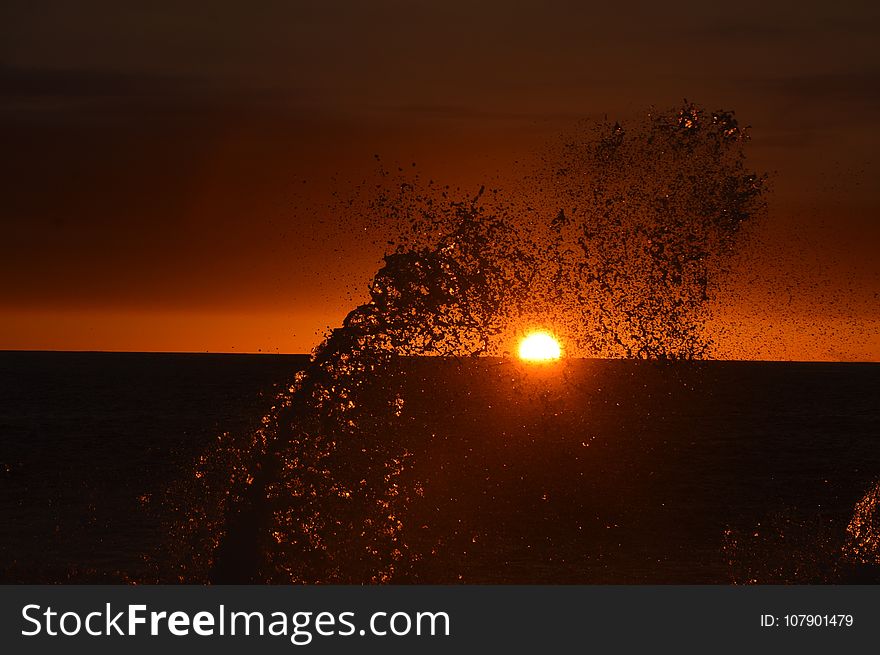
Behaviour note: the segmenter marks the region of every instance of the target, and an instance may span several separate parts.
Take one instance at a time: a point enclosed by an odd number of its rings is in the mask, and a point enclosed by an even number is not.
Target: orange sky
[[[724,310],[727,331],[718,338],[721,355],[759,358],[880,360],[880,270],[875,252],[880,235],[878,180],[880,57],[874,41],[879,13],[872,3],[853,3],[845,15],[824,3],[801,3],[794,14],[756,2],[743,4],[732,18],[729,8],[679,2],[674,13],[647,3],[620,14],[613,4],[587,10],[578,3],[555,2],[412,5],[398,2],[351,3],[348,11],[330,10],[320,3],[268,3],[258,10],[216,2],[209,15],[164,2],[134,9],[111,2],[84,2],[47,11],[14,1],[4,11],[0,57],[0,133],[5,153],[0,163],[0,279],[0,349],[44,349],[304,352],[362,297],[383,250],[359,225],[340,225],[330,197],[372,170],[374,152],[386,161],[417,162],[424,175],[471,187],[500,176],[580,117],[630,116],[652,105],[666,109],[687,98],[707,106],[733,109],[752,128],[751,165],[772,173],[773,194],[762,237],[769,246],[757,270],[741,271],[738,285],[749,296]]]

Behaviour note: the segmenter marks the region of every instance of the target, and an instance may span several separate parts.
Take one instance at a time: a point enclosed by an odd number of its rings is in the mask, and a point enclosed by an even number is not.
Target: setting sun
[[[527,336],[520,342],[519,349],[519,356],[522,360],[531,361],[549,361],[558,360],[561,356],[561,348],[557,339],[547,332],[533,332]]]

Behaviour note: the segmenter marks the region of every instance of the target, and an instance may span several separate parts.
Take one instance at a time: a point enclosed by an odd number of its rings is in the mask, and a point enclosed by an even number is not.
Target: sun
[[[559,341],[548,332],[540,331],[529,333],[520,343],[519,348],[519,357],[526,361],[545,362],[558,360],[561,356],[561,347]]]

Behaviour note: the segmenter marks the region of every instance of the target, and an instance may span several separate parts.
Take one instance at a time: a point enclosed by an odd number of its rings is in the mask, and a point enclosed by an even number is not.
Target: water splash
[[[747,168],[744,150],[750,137],[730,111],[707,112],[690,103],[676,110],[650,114],[626,128],[617,122],[582,127],[548,149],[511,189],[481,189],[471,198],[462,190],[423,181],[417,173],[401,168],[394,173],[382,169],[376,186],[364,186],[346,220],[367,214],[369,232],[383,236],[396,256],[420,260],[426,275],[439,275],[444,267],[451,287],[434,296],[401,298],[418,304],[405,307],[398,319],[417,316],[414,322],[444,320],[431,344],[404,341],[392,345],[421,355],[445,338],[444,354],[500,354],[509,349],[512,336],[536,324],[550,325],[564,335],[570,356],[694,359],[711,356],[713,343],[705,325],[728,268],[749,224],[766,209],[767,178]]]
[[[746,224],[765,209],[766,178],[746,169],[744,147],[749,135],[729,111],[706,112],[689,103],[679,110],[652,115],[636,126],[601,124],[591,139],[563,143],[555,169],[544,168],[544,186],[550,190],[549,199],[561,208],[550,225],[551,283],[546,295],[562,307],[568,320],[581,327],[576,340],[584,354],[606,357],[674,358],[697,359],[711,354],[712,341],[703,328],[719,282]]]
[[[852,518],[846,528],[847,539],[844,549],[844,555],[848,561],[858,564],[880,567],[880,482],[876,482],[856,504]]]
[[[609,357],[694,359],[710,355],[712,343],[702,328],[720,275],[746,223],[763,210],[765,179],[746,168],[743,149],[748,137],[731,112],[709,112],[688,104],[674,111],[650,115],[635,125],[602,124],[553,149],[512,193],[483,187],[473,194],[458,192],[402,171],[386,173],[361,204],[378,228],[392,226],[389,252],[369,288],[369,300],[350,312],[341,326],[330,333],[264,421],[263,427],[245,440],[222,443],[201,462],[196,475],[213,510],[197,510],[185,523],[180,538],[202,554],[188,558],[186,578],[227,582],[381,582],[414,579],[415,566],[425,549],[410,549],[405,520],[407,505],[421,492],[418,480],[407,478],[415,430],[402,393],[406,356],[452,356],[503,355],[517,335],[539,323],[563,337],[567,354]]]

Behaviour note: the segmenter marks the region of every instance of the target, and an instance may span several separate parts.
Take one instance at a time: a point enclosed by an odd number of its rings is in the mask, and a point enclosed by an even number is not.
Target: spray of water
[[[550,326],[564,339],[568,355],[640,358],[701,358],[711,355],[712,341],[703,329],[717,286],[745,225],[764,209],[765,178],[747,169],[743,151],[749,136],[729,111],[708,112],[688,103],[674,111],[650,114],[631,125],[605,124],[582,129],[549,150],[538,167],[511,191],[479,187],[470,193],[459,193],[411,175],[381,173],[385,182],[371,189],[366,204],[372,221],[393,231],[388,253],[370,285],[368,301],[352,310],[322,343],[254,435],[240,442],[229,436],[201,461],[196,474],[206,502],[178,527],[178,540],[196,555],[188,557],[180,578],[237,582],[378,582],[411,579],[420,554],[409,547],[404,520],[408,503],[421,492],[418,481],[406,479],[412,434],[402,390],[407,371],[406,356],[436,355],[458,357],[505,354],[516,335],[533,325]]]
[[[848,561],[880,568],[880,482],[876,482],[855,506],[853,516],[846,529],[847,539],[844,549],[844,555]]]

